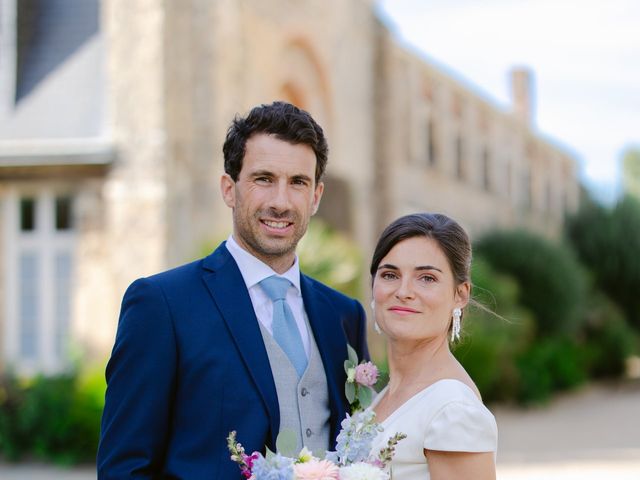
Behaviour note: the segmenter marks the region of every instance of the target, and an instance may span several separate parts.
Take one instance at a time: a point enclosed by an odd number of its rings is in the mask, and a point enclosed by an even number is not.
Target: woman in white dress
[[[450,351],[449,341],[457,338],[464,309],[470,301],[471,284],[470,279],[471,247],[467,233],[454,221],[442,214],[424,214],[403,216],[387,227],[380,237],[374,253],[371,268],[373,283],[373,303],[376,325],[386,336],[390,376],[389,383],[372,404],[378,421],[384,429],[375,439],[372,452],[377,453],[391,435],[401,431],[408,436],[398,444],[391,466],[392,478],[406,480],[452,480],[461,479],[488,480],[496,478],[495,461],[497,446],[497,429],[494,417],[483,404],[476,385]]]

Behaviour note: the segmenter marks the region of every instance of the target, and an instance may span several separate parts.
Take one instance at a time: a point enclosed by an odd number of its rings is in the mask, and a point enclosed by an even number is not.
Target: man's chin
[[[289,237],[283,238],[275,237],[263,238],[265,237],[259,239],[253,247],[256,253],[265,257],[274,258],[282,257],[296,252],[295,251],[298,241]]]

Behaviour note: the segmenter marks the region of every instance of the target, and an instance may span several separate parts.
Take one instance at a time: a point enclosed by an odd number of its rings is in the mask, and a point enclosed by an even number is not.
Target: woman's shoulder
[[[429,388],[431,401],[439,399],[444,403],[454,402],[473,403],[482,403],[479,392],[473,383],[465,381],[465,379],[455,378],[442,378],[432,383]]]
[[[433,384],[431,399],[431,405],[433,413],[427,429],[424,447],[428,449],[450,451],[471,451],[475,452],[490,451],[495,451],[497,444],[497,426],[494,417],[478,397],[471,385],[457,379],[442,379]]]

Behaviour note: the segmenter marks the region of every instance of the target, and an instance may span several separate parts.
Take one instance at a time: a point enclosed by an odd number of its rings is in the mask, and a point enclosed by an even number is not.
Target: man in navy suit
[[[97,462],[99,479],[152,478],[226,480],[240,477],[239,468],[230,460],[225,437],[234,429],[247,452],[273,450],[279,430],[291,427],[303,442],[331,449],[348,406],[344,393],[345,374],[342,365],[347,356],[347,343],[355,348],[360,358],[368,358],[364,310],[357,302],[300,273],[295,249],[319,203],[324,187],[321,180],[329,152],[322,129],[308,113],[282,101],[256,107],[244,118],[237,117],[229,128],[223,149],[225,173],[221,179],[222,197],[233,213],[233,234],[210,255],[198,261],[135,282],[128,288],[123,300],[115,343],[106,371],[107,389]],[[294,331],[304,350],[304,374],[299,374],[274,340],[275,304],[262,287],[262,279],[275,276],[286,279],[286,301],[295,322]]]

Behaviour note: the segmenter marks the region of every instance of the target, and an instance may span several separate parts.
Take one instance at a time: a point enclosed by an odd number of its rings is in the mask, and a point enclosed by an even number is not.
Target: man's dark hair
[[[254,107],[246,117],[236,116],[228,129],[223,148],[225,172],[236,182],[241,171],[246,148],[246,142],[252,135],[263,133],[272,135],[279,139],[292,144],[302,144],[307,145],[314,151],[316,158],[315,180],[317,185],[325,171],[328,155],[328,146],[322,129],[316,122],[309,113],[291,104],[279,100],[268,105],[264,104]]]

